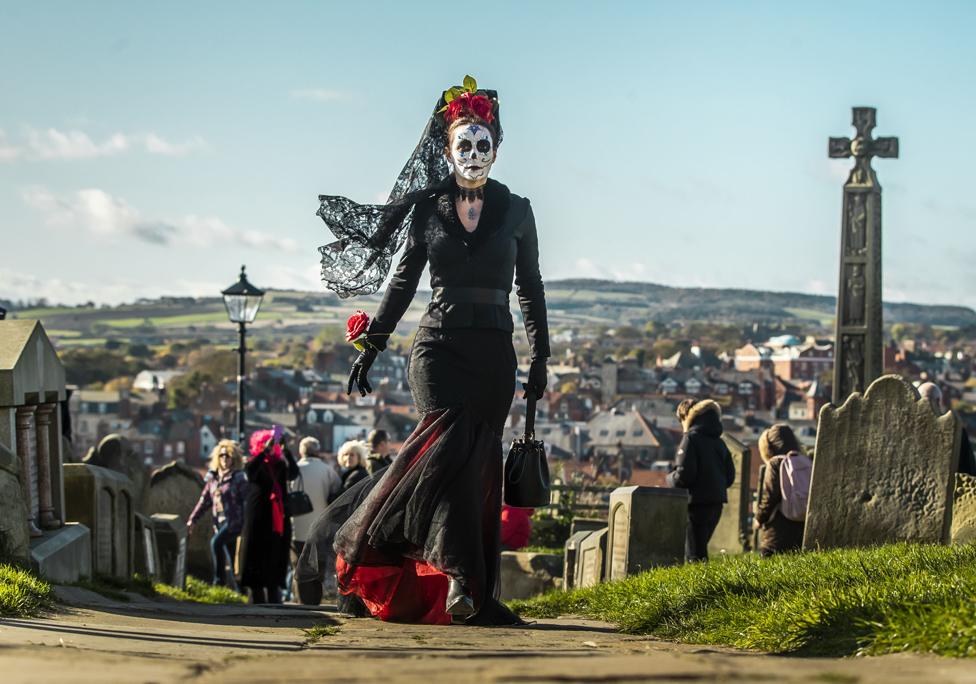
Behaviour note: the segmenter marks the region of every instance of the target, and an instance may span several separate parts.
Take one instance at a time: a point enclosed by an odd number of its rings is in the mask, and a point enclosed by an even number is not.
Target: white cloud
[[[45,298],[52,303],[73,305],[93,301],[98,304],[116,304],[133,301],[142,297],[154,298],[162,296],[214,296],[226,286],[227,282],[203,281],[180,279],[167,280],[164,287],[153,281],[112,278],[98,278],[88,282],[82,282],[47,276],[42,278],[32,275],[0,267],[0,292],[4,292],[4,298],[17,301]]]
[[[124,200],[97,188],[85,189],[65,195],[56,195],[46,188],[35,186],[21,190],[22,198],[27,204],[41,213],[49,225],[84,230],[96,236],[111,237],[130,237],[149,243],[163,245],[186,245],[203,248],[215,245],[239,244],[260,249],[273,249],[288,252],[298,252],[296,240],[276,236],[260,231],[233,227],[216,217],[189,215],[173,220],[146,217]]]
[[[182,156],[208,148],[207,142],[198,136],[182,142],[170,142],[155,133],[137,134],[115,133],[100,141],[95,140],[85,132],[78,130],[63,131],[53,128],[41,130],[27,127],[21,144],[7,144],[4,132],[0,130],[0,161],[12,161],[19,158],[34,160],[76,160],[112,156],[133,150],[140,150],[150,154],[169,156]]]
[[[147,134],[144,140],[146,149],[149,153],[177,157],[185,156],[195,151],[208,149],[208,145],[205,140],[198,136],[181,143],[172,143],[165,140],[154,133]]]
[[[344,92],[330,89],[312,88],[306,88],[304,89],[296,89],[291,91],[290,96],[295,99],[309,100],[319,102],[337,102],[349,100],[349,95]]]

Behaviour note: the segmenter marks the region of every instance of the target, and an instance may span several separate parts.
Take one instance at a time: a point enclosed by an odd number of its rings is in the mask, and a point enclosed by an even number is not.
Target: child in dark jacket
[[[800,445],[792,429],[787,424],[775,424],[763,432],[758,443],[761,458],[766,463],[757,502],[755,520],[760,530],[759,552],[763,558],[774,554],[799,550],[802,545],[805,525],[804,521],[795,521],[787,518],[780,509],[783,500],[782,493],[781,473],[783,460],[789,455],[800,452]]]
[[[686,535],[686,561],[708,560],[707,546],[721,515],[723,505],[727,502],[727,490],[734,482],[735,470],[730,451],[721,438],[723,431],[720,406],[713,400],[693,402],[686,400],[678,408],[678,416],[684,430],[684,434],[676,456],[675,467],[668,477],[669,486],[689,490],[688,521]]]

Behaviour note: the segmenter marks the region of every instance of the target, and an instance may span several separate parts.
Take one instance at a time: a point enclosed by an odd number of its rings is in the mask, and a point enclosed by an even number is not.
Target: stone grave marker
[[[526,599],[555,589],[562,570],[562,557],[558,554],[511,551],[506,551],[501,554],[500,567],[500,600]]]
[[[87,464],[64,464],[63,469],[67,520],[85,525],[91,531],[91,549],[93,572],[126,580],[133,575],[134,545],[134,516],[131,481],[125,476],[112,470]]]
[[[951,529],[951,544],[967,544],[976,541],[976,476],[961,473],[957,473],[956,478],[953,505]]]
[[[194,470],[182,463],[173,462],[152,473],[146,505],[146,513],[150,515],[161,513],[178,515],[185,523],[203,491],[203,478]],[[212,516],[209,508],[198,521],[187,541],[187,573],[208,582],[212,580],[212,568],[210,544],[212,533]]]
[[[582,531],[595,531],[607,526],[607,520],[604,518],[591,518],[573,517],[571,521],[570,536]]]
[[[567,590],[575,587],[575,573],[577,566],[577,562],[579,547],[580,543],[594,530],[583,530],[571,534],[564,547],[563,568],[563,588]]]
[[[749,479],[751,470],[751,452],[747,446],[733,437],[723,434],[722,438],[731,453],[736,474],[735,480],[727,492],[728,502],[723,508],[721,517],[708,546],[709,554],[734,553],[743,553],[746,549],[749,532],[746,526],[751,492]]]
[[[145,509],[145,502],[149,485],[149,471],[145,466],[141,457],[135,453],[127,439],[117,434],[109,434],[101,440],[97,447],[92,447],[84,458],[82,462],[110,469],[125,475],[131,480],[133,487],[135,511],[142,513]]]
[[[134,563],[136,572],[144,576],[156,580],[159,576],[159,555],[152,519],[142,514],[135,513],[135,553]]]
[[[883,344],[881,187],[871,163],[872,158],[898,158],[899,142],[895,137],[872,137],[876,123],[876,109],[869,107],[855,107],[852,111],[852,124],[856,130],[855,138],[830,137],[827,154],[832,158],[854,158],[854,163],[843,189],[839,283],[835,325],[833,402],[838,405],[853,392],[861,392],[883,372]]]
[[[944,543],[949,541],[953,494],[959,457],[961,426],[959,419],[951,412],[936,417],[927,401],[920,399],[914,387],[900,376],[888,375],[874,381],[863,396],[855,392],[840,408],[829,404],[821,410],[817,436],[803,548],[807,550],[822,548],[857,547],[899,542]]]
[[[607,546],[607,527],[600,530],[590,532],[580,543],[577,555],[577,564],[574,576],[575,587],[585,587],[594,586],[604,580],[604,558]]]
[[[13,560],[25,565],[30,561],[28,516],[19,476],[19,462],[16,455],[0,442],[0,558]]]
[[[618,488],[611,493],[607,546],[604,575],[608,581],[618,580],[654,567],[677,564],[683,562],[687,520],[688,495],[686,490],[666,487],[652,487],[633,486]]]
[[[187,551],[188,547],[186,526],[183,517],[173,514],[153,514],[151,518],[154,531],[156,544],[159,555],[159,577],[163,583],[182,588],[185,584],[187,568]]]

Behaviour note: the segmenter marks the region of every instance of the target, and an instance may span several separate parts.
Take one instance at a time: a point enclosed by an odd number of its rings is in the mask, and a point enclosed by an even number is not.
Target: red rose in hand
[[[367,314],[363,310],[358,310],[347,319],[347,324],[346,341],[353,342],[365,332],[370,322]]]

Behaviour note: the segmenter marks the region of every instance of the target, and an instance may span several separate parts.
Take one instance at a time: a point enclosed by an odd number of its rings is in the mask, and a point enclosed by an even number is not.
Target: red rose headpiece
[[[444,113],[445,122],[449,124],[461,117],[470,116],[480,119],[489,124],[495,123],[494,104],[490,98],[482,94],[478,94],[476,81],[471,75],[466,75],[463,82],[463,86],[455,86],[444,92],[443,99],[446,104],[440,111]]]
[[[464,93],[448,103],[445,115],[445,120],[449,124],[455,120],[464,116],[472,116],[481,119],[490,124],[494,121],[493,106],[490,100],[485,95],[473,95],[469,93]]]

